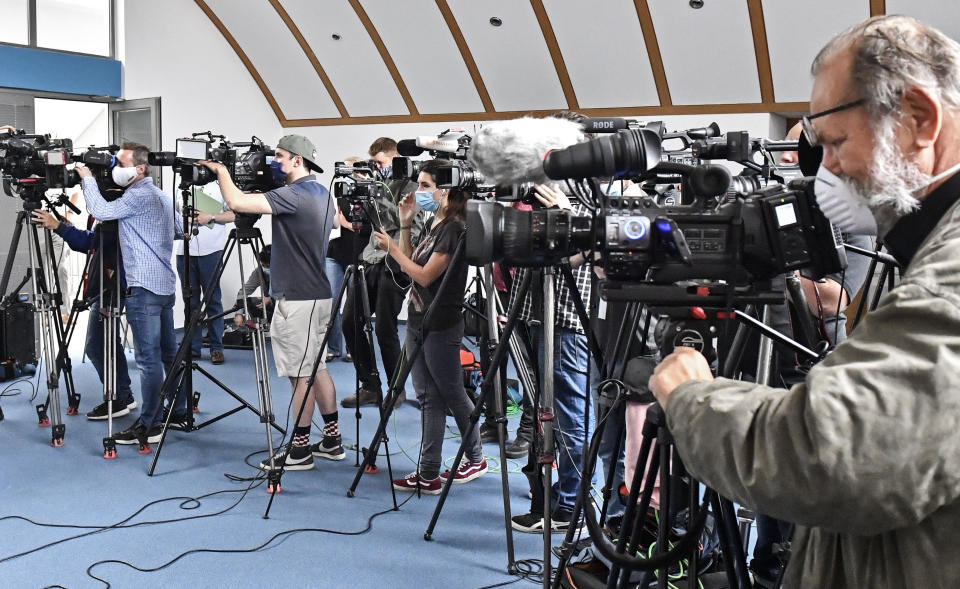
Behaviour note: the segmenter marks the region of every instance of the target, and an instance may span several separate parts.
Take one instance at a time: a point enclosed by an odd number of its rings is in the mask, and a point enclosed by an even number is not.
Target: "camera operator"
[[[218,201],[223,205],[221,211],[214,214],[198,211],[195,216],[196,232],[191,238],[190,251],[190,285],[183,283],[186,262],[183,252],[183,242],[177,244],[177,268],[181,281],[184,299],[191,299],[191,309],[199,309],[203,299],[207,297],[207,288],[213,292],[206,313],[207,317],[215,317],[223,313],[221,289],[219,282],[211,285],[211,279],[215,273],[226,242],[228,232],[225,224],[234,222],[235,214],[225,207],[219,188],[215,182],[203,187],[193,186],[192,190],[195,196],[199,198],[201,194],[207,198]],[[211,363],[217,365],[225,363],[223,340],[224,320],[220,317],[205,324],[209,342]],[[201,325],[194,332],[191,344],[191,351],[193,358],[200,358],[202,350],[202,337],[204,329]]]
[[[117,444],[133,444],[144,438],[152,444],[160,440],[163,417],[160,395],[165,370],[170,371],[176,352],[173,318],[176,278],[171,263],[174,239],[179,229],[174,212],[172,199],[158,188],[148,174],[148,147],[135,143],[124,143],[116,156],[117,162],[112,171],[113,181],[124,190],[122,197],[110,202],[104,199],[91,172],[81,165],[76,168],[82,179],[83,193],[89,213],[100,221],[118,220],[120,242],[127,287],[125,302],[127,320],[133,333],[135,356],[140,374],[141,398],[143,403],[139,417],[133,425],[115,436]],[[174,413],[172,423],[182,423],[186,416],[186,397],[183,391],[178,391],[176,400],[170,404]]]
[[[874,17],[838,35],[821,50],[813,64],[814,83],[804,132],[811,144],[824,146],[823,166],[847,183],[854,206],[868,204],[887,246],[904,269],[901,282],[836,350],[810,371],[804,382],[787,391],[713,377],[703,356],[682,347],[659,364],[650,385],[664,409],[678,449],[689,472],[729,498],[798,525],[785,578],[786,587],[954,587],[960,583],[960,485],[956,483],[960,454],[956,429],[960,366],[960,260],[955,253],[960,245],[960,175],[960,45],[937,30],[906,16]]]
[[[367,225],[363,226],[359,232],[354,232],[352,224],[343,216],[342,211],[338,210],[338,223],[341,229],[339,236],[331,240],[328,247],[326,263],[326,272],[331,284],[332,293],[338,293],[346,271],[349,265],[353,263],[355,255],[364,248],[370,238],[371,227]],[[353,358],[346,348],[343,334],[340,308],[333,309],[334,319],[328,341],[328,351],[326,360],[329,361],[342,356],[344,361],[351,362]],[[359,157],[349,157],[344,160],[345,165],[352,166],[365,160]],[[346,198],[343,203],[338,203],[338,209],[349,204]],[[369,175],[358,172],[353,176],[361,178]]]
[[[378,249],[378,240],[373,234],[360,256],[366,265],[365,278],[371,310],[376,315],[375,331],[388,381],[393,375],[399,362],[400,352],[398,321],[405,290],[410,285],[410,280],[384,250]],[[381,380],[378,374],[373,354],[361,328],[363,320],[359,289],[353,289],[354,296],[347,298],[342,314],[342,328],[348,349],[353,357],[362,386],[356,393],[340,400],[343,407],[376,405],[380,396]],[[386,193],[381,192],[374,198],[375,222],[394,240],[400,239],[403,227],[398,216],[398,200],[414,187],[407,178],[388,180]],[[396,140],[382,136],[371,144],[368,154],[376,161],[383,176],[388,176],[392,167],[392,158],[398,156]],[[410,221],[411,243],[418,243],[423,230],[423,215],[419,213]],[[405,394],[397,397],[397,407],[405,401]],[[351,230],[348,224],[342,227]]]
[[[407,194],[400,203],[401,241],[399,247],[385,232],[375,232],[379,247],[388,253],[413,281],[409,302],[405,347],[410,358],[416,345],[423,346],[412,367],[411,374],[418,401],[421,405],[423,438],[418,471],[392,482],[396,490],[440,494],[443,482],[451,475],[449,470],[440,475],[447,410],[453,415],[461,432],[467,432],[474,407],[464,388],[460,356],[460,348],[464,333],[464,319],[461,311],[462,295],[466,285],[468,268],[465,258],[451,260],[465,228],[465,207],[470,194],[457,190],[439,190],[436,186],[436,170],[445,162],[434,160],[422,165],[416,195]],[[454,483],[467,483],[486,473],[487,469],[477,429],[474,428],[467,442],[466,455],[454,476]],[[418,208],[428,211],[436,211],[428,233],[414,250],[410,236],[410,226]],[[430,317],[427,334],[423,335],[425,311],[436,299],[435,308]],[[440,286],[447,272],[453,273],[441,294]]]
[[[325,253],[337,208],[328,192],[309,171],[322,171],[316,163],[316,149],[310,140],[300,135],[286,135],[279,140],[271,167],[273,176],[284,181],[286,186],[263,193],[243,193],[233,182],[226,167],[219,162],[199,162],[215,172],[227,205],[235,213],[270,214],[273,238],[271,258],[272,273],[269,295],[276,302],[271,327],[271,342],[278,375],[289,377],[293,390],[292,408],[296,413],[303,404],[304,409],[294,429],[290,451],[280,450],[274,458],[275,463],[288,470],[308,470],[314,467],[313,455],[336,461],[345,458],[339,430],[335,388],[322,357],[315,375],[309,373],[319,353],[332,305],[330,285],[324,272]],[[324,424],[322,441],[311,446],[309,442],[314,402],[320,411]],[[269,458],[261,463],[261,468],[270,468]],[[315,379],[308,390],[307,385],[312,375]]]
[[[542,485],[535,482],[539,475],[539,463],[534,455],[535,449],[532,444],[530,459],[524,471],[530,479],[533,498],[530,512],[512,517],[512,528],[522,532],[539,533],[543,531],[543,501],[550,501],[552,506],[552,525],[554,530],[562,530],[571,525],[572,513],[580,483],[584,441],[590,437],[594,428],[594,416],[591,410],[590,419],[585,421],[586,409],[590,400],[587,384],[588,378],[588,346],[585,332],[576,312],[571,286],[558,274],[555,287],[556,319],[554,338],[554,400],[557,477],[551,498],[542,498]],[[542,300],[542,290],[532,286],[523,302],[519,319],[529,325],[532,337],[538,344],[541,357],[543,352]],[[538,201],[546,208],[555,207],[570,209],[579,215],[586,215],[588,211],[582,205],[572,206],[567,195],[553,185],[539,185],[535,188]],[[584,301],[589,301],[591,287],[590,268],[584,262],[582,253],[570,258],[577,289]],[[519,286],[527,269],[517,269],[510,291],[510,309],[516,304]],[[590,485],[593,480],[582,483]],[[553,452],[552,448],[543,452]]]
[[[94,254],[89,264],[90,271],[83,298],[91,302],[84,352],[91,361],[102,383],[104,376],[104,356],[103,352],[104,336],[103,318],[100,311],[103,299],[114,301],[122,294],[114,291],[113,273],[120,271],[121,289],[126,289],[126,282],[122,267],[122,260],[114,256],[117,237],[116,232],[106,232],[99,240],[102,225],[98,224],[93,231],[80,230],[67,222],[61,222],[48,212],[36,209],[32,214],[33,222],[55,232],[74,251]],[[116,399],[113,405],[112,418],[128,415],[137,405],[133,395],[124,348],[118,331],[115,344],[116,356]],[[105,400],[86,414],[88,420],[105,420],[109,417],[107,404]],[[101,256],[108,280],[103,285],[99,284]]]

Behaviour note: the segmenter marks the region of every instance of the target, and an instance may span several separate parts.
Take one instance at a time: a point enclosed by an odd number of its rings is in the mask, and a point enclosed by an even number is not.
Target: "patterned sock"
[[[325,436],[339,437],[340,435],[338,424],[338,411],[335,411],[329,414],[323,414],[322,418],[324,422],[323,431],[323,435]]]
[[[295,427],[293,434],[293,446],[298,447],[308,446],[309,442],[311,427],[310,425],[302,427]]]

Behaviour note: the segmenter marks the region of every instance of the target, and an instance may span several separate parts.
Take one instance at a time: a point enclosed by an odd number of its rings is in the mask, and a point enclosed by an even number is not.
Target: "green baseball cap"
[[[315,146],[309,139],[304,136],[295,134],[291,134],[283,137],[278,141],[277,147],[286,150],[292,154],[301,156],[304,160],[308,168],[322,174],[324,172],[316,162],[317,154]]]

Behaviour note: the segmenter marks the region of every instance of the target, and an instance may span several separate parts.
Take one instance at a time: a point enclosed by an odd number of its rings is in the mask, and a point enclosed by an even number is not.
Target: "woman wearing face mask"
[[[442,445],[446,423],[446,409],[450,410],[461,432],[466,432],[474,406],[464,390],[460,356],[460,346],[464,330],[461,308],[463,292],[466,284],[468,265],[463,258],[454,262],[452,258],[465,227],[465,209],[468,193],[456,190],[441,190],[436,187],[436,170],[447,162],[433,160],[424,164],[419,175],[417,193],[406,195],[400,203],[401,244],[396,244],[385,232],[375,232],[380,245],[413,280],[409,303],[405,345],[407,356],[412,357],[415,345],[422,343],[422,352],[413,364],[411,372],[414,387],[422,409],[423,440],[418,471],[392,482],[396,490],[415,491],[418,487],[423,494],[438,494],[450,471],[440,474]],[[453,483],[466,483],[486,473],[487,465],[483,455],[478,432],[475,427],[467,442],[466,454],[454,476]],[[434,213],[429,232],[415,249],[411,244],[410,229],[417,207]],[[426,331],[423,324],[424,313],[436,298],[436,304]],[[439,287],[448,271],[453,273],[441,293]]]

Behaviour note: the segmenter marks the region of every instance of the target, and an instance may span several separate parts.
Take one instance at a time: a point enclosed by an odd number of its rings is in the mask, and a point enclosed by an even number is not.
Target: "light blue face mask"
[[[433,199],[433,191],[416,191],[415,196],[417,204],[422,210],[433,212],[439,208],[439,202]]]

